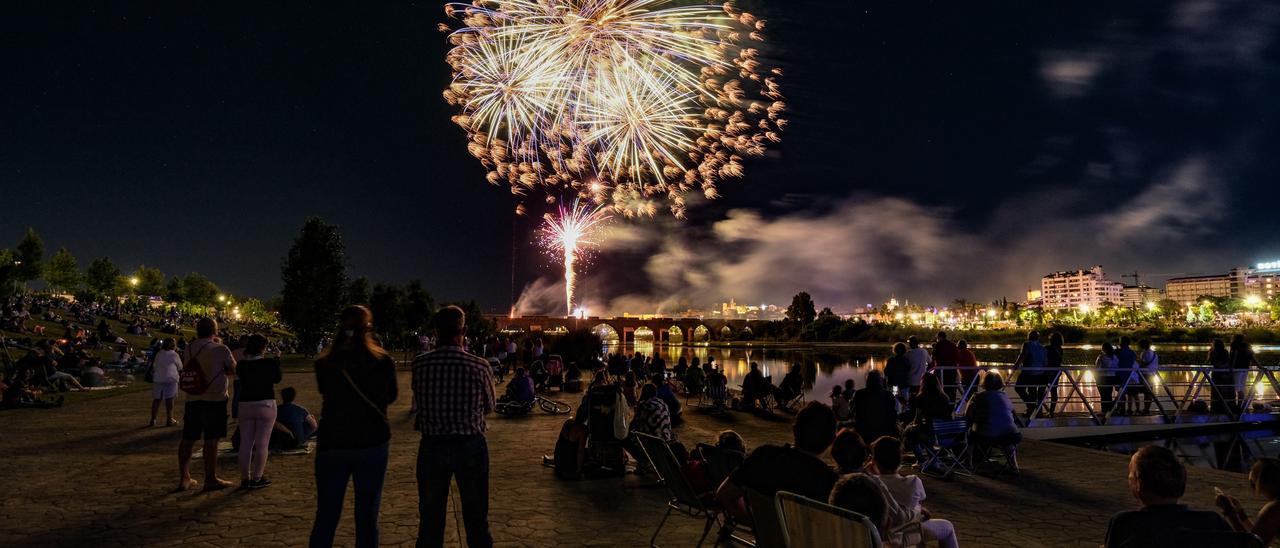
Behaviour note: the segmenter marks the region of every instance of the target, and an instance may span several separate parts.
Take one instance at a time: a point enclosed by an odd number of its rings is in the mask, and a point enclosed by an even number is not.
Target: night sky
[[[617,235],[584,274],[583,294],[595,309],[675,308],[727,300],[781,302],[802,288],[838,311],[896,296],[942,304],[955,297],[1017,299],[1046,272],[1103,264],[1114,278],[1137,269],[1149,284],[1173,275],[1219,271],[1280,256],[1275,200],[1280,159],[1280,8],[1265,2],[854,2],[758,1],[740,4],[770,21],[768,55],[784,67],[791,127],[768,158],[748,162],[745,179],[721,184],[722,200],[693,206],[685,223],[666,218],[618,226]],[[13,245],[28,225],[41,233],[50,252],[65,244],[82,262],[107,254],[127,272],[142,262],[172,274],[198,270],[233,293],[270,297],[279,290],[279,263],[306,216],[317,215],[342,227],[353,274],[391,283],[420,278],[440,299],[473,298],[504,312],[510,300],[514,200],[504,187],[488,186],[440,94],[449,82],[441,3],[329,7],[174,3],[94,3],[94,9],[42,1],[24,9],[6,3],[0,35],[0,245]],[[530,285],[521,307],[528,312],[557,311],[557,265],[528,243],[544,206],[534,199],[530,216],[516,221],[516,293]]]

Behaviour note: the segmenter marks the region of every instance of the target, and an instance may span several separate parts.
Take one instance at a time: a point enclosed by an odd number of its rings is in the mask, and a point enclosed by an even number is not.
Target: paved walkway
[[[271,457],[268,472],[276,484],[262,491],[169,494],[176,481],[177,428],[144,428],[151,395],[146,391],[88,401],[53,410],[0,411],[0,546],[129,546],[152,545],[224,546],[239,543],[267,546],[305,546],[313,510],[313,455]],[[1135,506],[1125,489],[1126,458],[1083,449],[1030,441],[1023,448],[1024,476],[1018,479],[961,478],[950,481],[926,479],[931,511],[956,523],[962,544],[973,546],[1098,546],[1110,514]],[[491,418],[492,483],[491,516],[495,539],[504,546],[643,546],[661,517],[665,492],[646,477],[562,483],[540,464],[540,456],[551,449],[562,418],[537,414],[519,419]],[[417,536],[417,496],[413,472],[417,443],[408,420],[408,377],[403,372],[401,400],[391,409],[395,430],[381,520],[384,545],[411,545]],[[735,428],[753,445],[790,438],[788,420],[770,421],[742,414],[723,419],[691,413],[691,419],[677,431],[686,442],[709,441],[722,429]],[[1214,484],[1242,496],[1246,490],[1244,476],[1195,468],[1187,502],[1208,509]],[[673,516],[658,542],[670,546],[692,546],[701,530],[700,522]],[[319,404],[311,374],[288,373],[284,384],[298,387],[300,402],[317,411]],[[337,538],[340,546],[353,544],[350,497]],[[237,479],[234,458],[220,461],[223,478]],[[459,545],[456,514],[450,522],[449,542]],[[1241,496],[1248,508],[1257,508],[1257,500]]]

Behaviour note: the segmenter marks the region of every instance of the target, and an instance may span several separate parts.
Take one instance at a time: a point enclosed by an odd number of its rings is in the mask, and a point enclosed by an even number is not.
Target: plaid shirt
[[[487,430],[485,415],[495,410],[494,384],[490,367],[486,360],[469,353],[457,346],[443,346],[418,356],[412,364],[412,385],[414,404],[417,411],[416,428],[425,436],[448,435],[482,435]]]

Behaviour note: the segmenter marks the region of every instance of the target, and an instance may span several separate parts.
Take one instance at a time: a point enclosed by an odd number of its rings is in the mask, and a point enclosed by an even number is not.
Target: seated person
[[[499,403],[510,402],[518,402],[526,404],[531,404],[535,399],[535,393],[533,381],[527,374],[523,367],[518,367],[512,380],[507,385],[506,393],[499,399]]]
[[[833,387],[829,396],[832,408],[836,415],[839,422],[843,423],[849,421],[853,416],[853,411],[851,405],[850,399],[845,397],[843,390],[841,385],[838,384]]]
[[[797,413],[792,431],[795,445],[763,445],[755,449],[746,459],[719,487],[716,496],[730,517],[744,523],[752,522],[744,503],[745,489],[752,489],[770,498],[780,491],[790,491],[815,500],[826,500],[839,475],[819,457],[831,444],[835,436],[836,420],[831,408],[819,402],[811,402]]]
[[[283,425],[292,435],[296,444],[300,444],[311,438],[315,434],[317,427],[317,420],[306,408],[296,403],[296,391],[292,386],[281,389],[282,404],[278,407],[276,421],[278,425]]]
[[[742,381],[742,405],[743,409],[759,408],[767,410],[768,406],[765,398],[772,393],[774,389],[770,381],[765,378],[761,372],[758,363],[751,362],[749,371]]]
[[[801,395],[803,391],[803,379],[800,372],[801,366],[795,363],[783,378],[776,390],[775,396],[780,406],[784,405]]]
[[[1221,516],[1214,512],[1192,510],[1179,502],[1186,488],[1186,468],[1169,448],[1152,445],[1138,450],[1130,459],[1128,471],[1128,485],[1130,493],[1143,504],[1142,509],[1122,512],[1112,516],[1107,529],[1104,546],[1108,548],[1126,548],[1163,547],[1176,545],[1180,530],[1211,531],[1228,531],[1232,528]]]
[[[953,415],[953,409],[938,376],[930,371],[923,376],[921,388],[909,398],[908,414],[911,421],[903,431],[903,440],[916,456],[918,462],[925,462],[925,448],[933,443],[933,420],[950,420]]]
[[[867,474],[854,473],[840,479],[833,488],[826,502],[831,505],[866,516],[873,525],[875,525],[883,541],[889,531],[902,524],[892,522],[888,501],[881,484]]]
[[[575,364],[571,363],[565,373],[562,388],[563,391],[573,393],[582,392],[582,375],[581,371]],[[556,376],[552,375],[553,379]]]
[[[836,470],[840,475],[862,472],[867,461],[868,450],[864,441],[856,431],[849,428],[842,428],[837,433],[830,449],[831,457],[837,464]]]
[[[61,407],[64,397],[60,396],[54,401],[44,401],[41,397],[41,392],[31,385],[33,371],[29,369],[20,369],[7,384],[2,395],[3,399],[0,403],[6,408],[38,408]]]
[[[674,423],[680,423],[682,420],[682,406],[670,384],[667,383],[661,373],[656,373],[651,377],[651,382],[655,387],[657,391],[657,395],[665,403]]]
[[[973,438],[980,445],[999,447],[1006,456],[1008,468],[1016,474],[1020,472],[1016,456],[1016,447],[1023,439],[1016,422],[1013,405],[1004,390],[1003,380],[998,373],[990,371],[982,381],[983,391],[972,398],[967,411],[967,417],[973,425]]]
[[[1276,503],[1280,495],[1280,459],[1265,457],[1255,461],[1248,475],[1248,482],[1255,494],[1266,500],[1255,518],[1250,519],[1240,503],[1235,497],[1225,494],[1218,494],[1216,502],[1221,509],[1225,518],[1234,530],[1254,534],[1260,539],[1263,545],[1269,546],[1277,536],[1280,526],[1280,504]]]
[[[696,396],[702,394],[705,389],[706,383],[706,375],[700,367],[696,367],[690,368],[686,367],[683,376],[683,381],[685,385],[686,396]]]
[[[547,389],[547,384],[548,374],[544,363],[540,360],[534,360],[530,366],[528,372],[534,383],[536,389],[542,391]]]
[[[899,473],[902,459],[902,445],[898,439],[890,437],[881,437],[873,442],[871,446],[872,459],[869,463],[868,472],[875,475],[885,486],[892,497],[892,502],[900,506],[909,517],[909,521],[920,520],[927,538],[937,541],[941,548],[958,548],[958,542],[953,524],[947,520],[931,518],[928,512],[922,505],[926,495],[922,480],[916,475],[903,476]]]
[[[657,387],[653,384],[646,384],[641,390],[638,404],[635,408],[633,416],[628,428],[631,434],[642,433],[654,436],[670,445],[677,443],[672,427],[672,420],[666,404],[657,394]],[[640,469],[648,469],[648,459],[636,438],[632,436],[628,439],[627,450],[640,465]],[[687,453],[681,446],[680,450],[675,451],[677,458],[683,460],[687,458]]]
[[[719,369],[712,369],[707,376],[707,393],[712,402],[713,407],[717,409],[725,409],[729,397],[727,377]]]
[[[81,372],[81,380],[84,387],[102,387],[107,385],[107,378],[106,373],[100,365],[100,360],[94,357]]]
[[[883,436],[897,437],[899,433],[896,412],[896,401],[891,392],[883,388],[883,378],[879,370],[872,370],[867,373],[864,388],[857,390],[853,399],[854,414],[856,429],[864,438],[873,440]]]

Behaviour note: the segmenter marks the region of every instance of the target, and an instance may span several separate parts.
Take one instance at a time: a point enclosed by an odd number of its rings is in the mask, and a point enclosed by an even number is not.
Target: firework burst
[[[680,0],[476,0],[470,4],[447,4],[446,13],[462,22],[460,29],[442,25],[454,46],[446,56],[455,76],[444,97],[461,111],[453,120],[468,132],[468,151],[487,168],[490,183],[508,185],[516,196],[543,191],[551,204],[561,192],[581,196],[628,216],[652,216],[663,205],[678,217],[684,215],[686,195],[695,191],[715,199],[719,180],[742,177],[745,158],[763,155],[768,144],[778,142],[786,123],[778,80],[781,70],[766,68],[759,54],[765,22],[726,3],[722,6],[692,5]]]
[[[566,298],[566,311],[569,316],[574,316],[574,298],[576,286],[576,262],[587,254],[599,242],[596,238],[610,217],[605,209],[599,206],[592,206],[575,199],[570,207],[561,204],[557,215],[545,214],[540,239],[542,247],[549,253],[562,258],[565,272]]]

